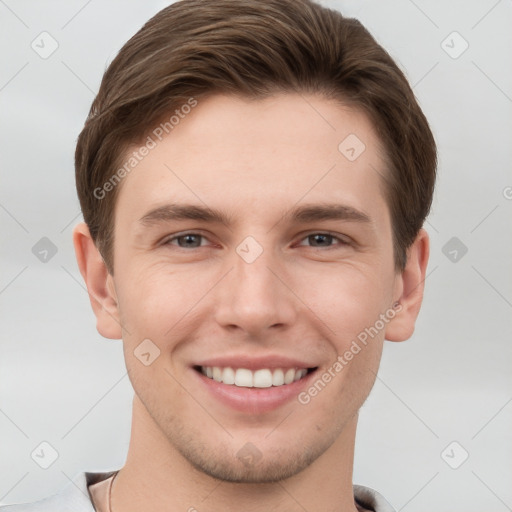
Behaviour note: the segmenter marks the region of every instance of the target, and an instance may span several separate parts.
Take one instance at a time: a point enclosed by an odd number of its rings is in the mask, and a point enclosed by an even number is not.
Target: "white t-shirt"
[[[0,511],[5,512],[110,512],[109,501],[111,483],[118,470],[107,472],[83,472],[76,475],[60,492],[42,500],[30,503],[0,506]],[[361,512],[395,512],[388,502],[377,492],[372,489],[358,485],[353,485],[355,502]]]

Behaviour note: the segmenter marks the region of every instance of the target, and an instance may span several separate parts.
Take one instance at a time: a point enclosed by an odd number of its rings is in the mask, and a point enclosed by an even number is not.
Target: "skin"
[[[429,250],[429,238],[423,229],[409,249],[406,270],[398,273],[394,266],[391,223],[380,174],[386,174],[380,143],[366,115],[316,95],[301,96],[289,93],[255,101],[217,94],[204,99],[122,181],[115,210],[114,276],[109,274],[85,224],[78,225],[73,232],[78,264],[87,285],[99,332],[107,338],[122,339],[127,370],[135,391],[131,440],[126,462],[113,484],[112,511],[132,512],[165,510],[232,511],[357,511],[351,487],[357,412],[373,387],[384,340],[401,341],[410,338],[421,303]],[[207,358],[241,354],[260,355],[275,354],[308,360],[321,376],[362,332],[399,301],[402,309],[307,405],[294,399],[269,412],[257,415],[238,412],[212,397],[197,381],[192,365]],[[144,225],[139,220],[149,211],[170,202],[189,203],[221,210],[231,217],[231,224],[191,220],[162,221]],[[304,223],[290,221],[284,215],[296,206],[338,203],[362,212],[370,220],[330,219]],[[350,134],[356,134],[367,148],[355,161],[349,161],[337,147]],[[147,367],[133,353],[143,339],[149,339],[160,349],[160,356]],[[250,264],[235,250],[248,235],[254,238],[264,251]],[[253,466],[244,465],[236,453],[250,441],[262,457]],[[204,237],[170,240],[170,236],[192,232]],[[326,232],[338,238],[311,237]]]

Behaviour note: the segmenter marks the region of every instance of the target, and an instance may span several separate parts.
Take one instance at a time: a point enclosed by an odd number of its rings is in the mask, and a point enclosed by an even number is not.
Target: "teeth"
[[[223,383],[232,385],[235,384],[235,373],[233,369],[231,368],[224,368],[223,372],[222,373],[222,381]]]
[[[271,387],[273,383],[273,379],[272,372],[268,369],[261,369],[254,372],[253,379],[253,386],[255,387],[262,388]]]
[[[247,369],[237,369],[235,373],[235,380],[234,385],[241,387],[253,387],[253,375],[251,371]]]
[[[300,379],[306,375],[307,371],[308,370],[300,370],[297,372],[295,372],[295,377],[293,378],[294,382]],[[303,372],[305,373],[302,373]]]
[[[293,382],[294,381],[295,371],[294,369],[288,369],[284,375],[284,384],[289,384]]]
[[[221,368],[217,367],[213,367],[213,379],[218,382],[222,382],[222,372]]]
[[[279,368],[274,370],[266,369],[261,369],[253,371],[243,368],[234,369],[230,367],[220,368],[222,367],[201,367],[201,372],[207,377],[219,382],[240,387],[249,387],[262,388],[275,387],[290,384],[303,378],[307,373],[307,369],[292,368],[286,369]]]
[[[275,386],[280,386],[284,384],[284,373],[282,369],[275,369],[272,375],[272,385]]]

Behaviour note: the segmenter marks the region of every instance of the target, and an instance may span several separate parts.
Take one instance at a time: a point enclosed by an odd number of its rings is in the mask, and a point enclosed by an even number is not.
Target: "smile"
[[[318,367],[309,364],[305,361],[296,360],[286,357],[268,354],[264,357],[258,357],[245,355],[217,358],[213,358],[199,362],[191,367],[199,385],[203,389],[213,398],[216,403],[243,414],[254,415],[269,413],[290,403],[296,403],[296,399],[299,393],[303,391],[315,377]]]
[[[239,387],[254,388],[264,388],[284,386],[300,380],[306,376],[311,369],[303,368],[278,368],[274,369],[264,368],[253,371],[246,368],[239,368],[211,366],[201,366],[197,368],[203,375],[220,383]]]

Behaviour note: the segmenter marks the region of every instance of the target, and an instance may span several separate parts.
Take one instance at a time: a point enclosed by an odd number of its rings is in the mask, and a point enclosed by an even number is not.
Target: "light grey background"
[[[436,511],[497,512],[512,510],[512,353],[511,342],[512,281],[511,277],[512,161],[512,1],[504,0],[467,1],[349,0],[321,2],[360,19],[398,62],[407,75],[430,122],[438,142],[440,159],[437,193],[427,226],[432,244],[424,305],[412,340],[400,344],[386,342],[379,378],[361,413],[353,481],[377,489],[400,511]],[[126,374],[120,341],[104,340],[95,329],[95,321],[75,260],[71,240],[71,228],[81,219],[74,186],[73,157],[76,139],[106,67],[126,40],[150,17],[169,3],[161,1],[56,1],[0,0],[0,173],[1,270],[0,279],[1,340],[0,361],[0,504],[37,500],[59,491],[77,472],[116,469],[123,465],[129,440],[132,389]],[[44,471],[30,456],[44,440],[60,454],[54,464]],[[42,237],[48,237],[58,250],[45,264],[31,250]],[[39,34],[46,30],[58,44],[57,50],[45,60],[30,46],[34,40],[40,51],[51,49],[51,40]],[[460,241],[443,249],[453,236]],[[462,256],[461,243],[469,250]]]

